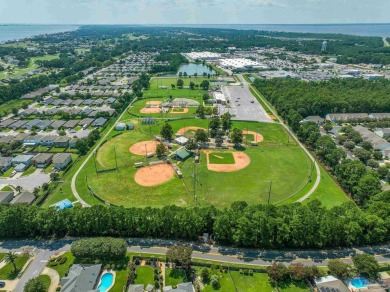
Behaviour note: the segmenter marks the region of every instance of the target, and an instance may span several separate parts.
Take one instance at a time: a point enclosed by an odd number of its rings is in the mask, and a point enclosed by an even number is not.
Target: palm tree
[[[17,269],[16,264],[16,260],[18,257],[18,255],[14,252],[9,251],[6,255],[5,254],[4,261],[7,263],[12,263],[14,269],[14,273]]]
[[[20,194],[23,188],[20,186],[16,186],[16,188],[15,188],[18,193]]]

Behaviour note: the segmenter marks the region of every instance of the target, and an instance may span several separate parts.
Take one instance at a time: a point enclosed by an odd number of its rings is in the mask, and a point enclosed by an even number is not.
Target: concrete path
[[[303,196],[296,201],[297,202],[302,202],[310,197],[310,196],[317,188],[320,182],[321,178],[321,172],[318,164],[314,157],[311,154],[306,148],[299,140],[294,133],[290,130],[288,126],[283,123],[283,121],[278,115],[274,109],[269,106],[262,96],[256,93],[257,97],[261,99],[263,102],[277,119],[280,123],[287,131],[293,138],[296,142],[303,150],[312,162],[314,165],[316,169],[316,173],[317,173],[315,182],[311,189]],[[243,84],[249,84],[243,77],[242,75],[238,75]],[[253,88],[254,92],[256,92],[253,87],[252,85],[248,85]],[[292,196],[295,195],[294,193]]]
[[[42,273],[43,275],[47,275],[50,277],[51,281],[48,291],[49,292],[55,292],[57,287],[58,287],[60,280],[60,278],[58,273],[56,270],[46,267],[45,267]]]

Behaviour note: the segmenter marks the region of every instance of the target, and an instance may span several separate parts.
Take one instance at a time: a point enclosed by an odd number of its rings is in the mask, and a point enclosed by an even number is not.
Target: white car
[[[11,177],[15,176],[16,172],[15,170],[11,172],[13,173],[10,174],[10,178],[13,178]]]

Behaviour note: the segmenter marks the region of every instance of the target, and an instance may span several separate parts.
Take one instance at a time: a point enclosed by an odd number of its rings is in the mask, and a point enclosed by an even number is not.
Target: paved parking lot
[[[42,186],[44,183],[48,183],[50,180],[50,175],[46,173],[43,173],[41,169],[37,169],[33,174],[26,176],[21,176],[18,174],[11,178],[1,178],[0,181],[0,185],[5,186],[7,185],[20,186],[26,191],[32,191],[35,189],[34,188]]]
[[[223,86],[222,90],[226,98],[229,102],[230,108],[219,112],[221,113],[229,111],[234,117],[231,119],[236,120],[252,121],[265,122],[273,122],[264,109],[254,96],[251,93],[248,86],[245,84],[242,86]]]

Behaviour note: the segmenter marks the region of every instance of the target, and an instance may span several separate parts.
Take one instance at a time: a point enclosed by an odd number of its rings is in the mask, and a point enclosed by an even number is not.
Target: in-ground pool
[[[359,278],[355,278],[350,281],[350,282],[355,288],[359,289],[367,287],[369,283],[368,280],[362,277],[357,277]]]
[[[101,292],[107,292],[110,287],[111,287],[113,283],[114,277],[113,273],[109,272],[104,274],[103,274],[101,278],[100,283],[98,287],[98,290]]]

